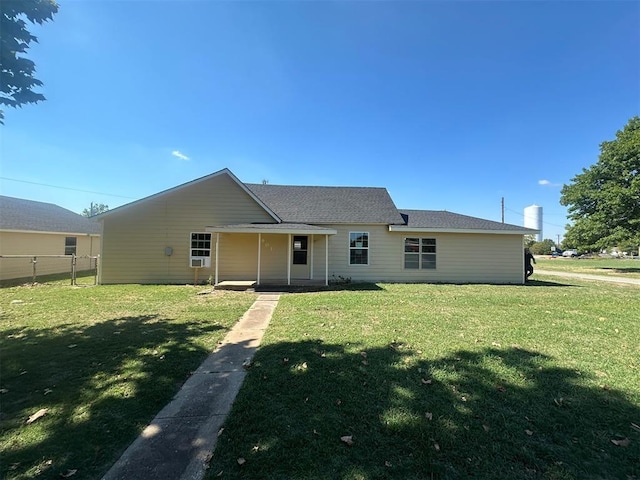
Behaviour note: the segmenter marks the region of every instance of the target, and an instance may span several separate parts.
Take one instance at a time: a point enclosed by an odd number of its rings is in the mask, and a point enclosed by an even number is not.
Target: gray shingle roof
[[[522,231],[523,234],[533,233],[536,231],[519,226],[484,219],[445,211],[423,210],[412,210],[402,209],[400,211],[407,220],[407,226],[411,228],[423,228],[473,230],[512,231]]]
[[[372,224],[403,224],[403,219],[385,188],[369,187],[334,187],[312,186],[289,186],[262,184],[244,184],[284,222],[291,223],[320,224],[345,224],[349,223]]]
[[[0,196],[0,230],[30,231],[53,232],[85,234],[99,234],[101,229],[99,222],[84,217],[54,204],[4,196]]]

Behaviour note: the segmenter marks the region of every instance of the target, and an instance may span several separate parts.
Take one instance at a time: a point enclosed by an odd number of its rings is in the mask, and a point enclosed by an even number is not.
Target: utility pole
[[[501,220],[503,224],[504,222],[504,197],[502,197],[501,200]]]

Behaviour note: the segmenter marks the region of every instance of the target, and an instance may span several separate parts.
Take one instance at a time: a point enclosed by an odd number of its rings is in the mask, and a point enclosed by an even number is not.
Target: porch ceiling
[[[334,235],[338,232],[334,229],[305,224],[283,223],[277,224],[236,224],[216,226],[210,226],[205,228],[206,232],[219,233],[255,233],[284,234],[307,235]]]

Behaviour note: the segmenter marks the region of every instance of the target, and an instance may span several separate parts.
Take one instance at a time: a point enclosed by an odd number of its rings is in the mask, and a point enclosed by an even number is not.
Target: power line
[[[0,176],[0,179],[5,180],[35,185],[61,189],[86,193],[89,193],[114,197],[129,199],[135,199],[135,197],[124,196],[120,195],[106,193],[86,190],[68,187],[59,186],[41,183],[29,181],[22,180]]]

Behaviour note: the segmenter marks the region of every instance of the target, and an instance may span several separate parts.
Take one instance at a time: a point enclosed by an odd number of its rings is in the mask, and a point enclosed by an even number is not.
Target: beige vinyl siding
[[[523,282],[523,240],[521,235],[432,233],[389,232],[386,225],[353,226],[343,225],[327,225],[327,227],[336,229],[338,233],[330,238],[329,248],[330,256],[329,276],[337,278],[342,277],[357,281],[477,283],[519,284]],[[413,270],[404,268],[404,241],[405,237],[435,238],[437,246],[436,251],[436,269]],[[349,265],[349,232],[364,231],[369,232],[369,265]],[[323,274],[324,264],[314,263],[314,276]]]
[[[65,255],[65,237],[77,237],[76,255],[80,257],[85,256],[97,256],[100,248],[100,237],[95,235],[64,233],[16,232],[0,232],[0,255],[27,255],[31,256],[52,255]],[[30,258],[0,258],[0,280],[23,278],[32,278],[33,272],[33,265]],[[36,276],[61,273],[71,273],[71,256],[64,258],[49,258],[43,257],[37,258],[36,271]],[[76,266],[78,271],[88,270],[90,266],[88,258],[78,258]]]
[[[219,175],[133,204],[104,216],[102,266],[100,273],[100,282],[104,284],[115,283],[156,283],[165,284],[194,282],[195,270],[189,266],[190,232],[205,232],[206,226],[258,222],[273,222],[273,218],[227,175]],[[220,264],[234,273],[252,261],[250,257],[244,258],[232,255],[227,259]],[[211,268],[198,268],[198,281],[205,281],[215,273],[215,234],[212,234]],[[244,255],[257,255],[257,243],[248,236],[238,246]],[[165,253],[166,247],[172,247],[173,253],[169,257]]]

